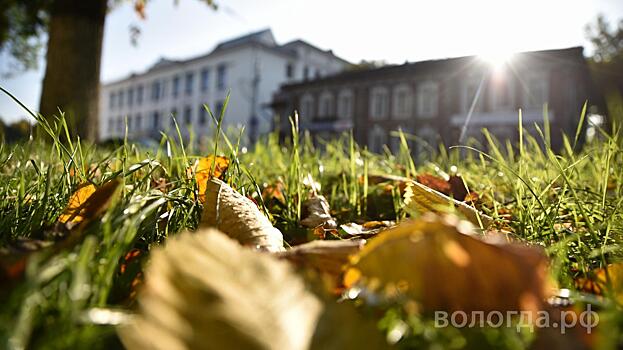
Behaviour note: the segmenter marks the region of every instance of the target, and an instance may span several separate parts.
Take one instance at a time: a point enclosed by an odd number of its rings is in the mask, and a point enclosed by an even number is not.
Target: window
[[[549,90],[548,78],[547,74],[533,74],[527,78],[527,90],[524,95],[524,108],[543,108],[543,105],[548,102],[549,97],[548,88]]]
[[[406,84],[401,84],[394,88],[393,93],[393,102],[392,115],[394,119],[405,119],[409,117],[411,113],[411,88]]]
[[[153,130],[157,130],[160,129],[160,114],[158,111],[154,111],[152,115],[152,128]]]
[[[387,141],[387,134],[383,128],[378,125],[374,125],[374,127],[370,129],[368,136],[368,145],[369,149],[373,152],[380,153]]]
[[[314,116],[314,97],[310,94],[305,94],[301,99],[300,112],[300,116],[304,118],[313,118]]]
[[[438,91],[438,84],[430,81],[419,84],[417,91],[417,106],[418,104],[417,113],[419,117],[427,118],[435,116],[438,114],[438,106],[439,102]]]
[[[353,94],[351,90],[344,90],[339,93],[338,102],[338,119],[352,119],[353,115]]]
[[[161,84],[159,80],[157,80],[152,83],[151,92],[151,97],[152,101],[157,101],[160,99],[161,91]]]
[[[303,70],[303,76],[304,80],[307,80],[309,77],[309,69],[306,65]]]
[[[121,107],[124,105],[124,101],[125,95],[123,90],[120,90],[118,94],[118,106]]]
[[[495,111],[502,110],[507,110],[514,109],[511,88],[511,83],[508,76],[497,75],[492,78],[490,85],[490,90],[491,110]]]
[[[172,94],[174,98],[178,97],[179,93],[180,78],[177,75],[173,77],[172,84]]]
[[[124,133],[123,126],[123,118],[119,116],[117,119],[117,132],[118,134],[122,134]]]
[[[376,87],[371,90],[370,97],[370,117],[377,120],[382,119],[386,119],[388,115],[388,109],[389,105],[388,100],[389,98],[387,89],[383,87]]]
[[[194,74],[191,72],[190,72],[186,74],[185,79],[185,94],[187,95],[191,95],[193,91]]]
[[[186,106],[184,109],[184,122],[186,125],[190,125],[192,121],[192,111],[190,106]]]
[[[200,105],[198,111],[198,122],[200,126],[204,126],[207,122],[207,112],[206,108],[202,105]]]
[[[324,92],[320,97],[319,102],[318,117],[323,118],[330,118],[334,113],[333,108],[334,110],[334,99],[331,93],[327,92]]]
[[[219,64],[217,68],[217,79],[216,86],[218,90],[224,90],[226,85],[226,68],[225,64]]]
[[[133,88],[129,88],[127,98],[128,106],[132,106],[134,101],[134,90]]]
[[[141,105],[143,100],[143,85],[139,85],[137,88],[137,94],[136,98],[138,106],[139,105]]]
[[[462,109],[464,112],[468,112],[475,100],[474,111],[481,111],[483,96],[482,92],[478,97],[478,100],[476,100],[476,96],[478,92],[483,77],[479,75],[472,75],[471,77],[467,77],[465,81],[462,93]]]
[[[108,133],[112,134],[114,130],[114,122],[113,118],[109,118],[108,121]]]
[[[137,114],[135,118],[135,130],[140,131],[142,130],[142,118],[141,114]]]
[[[109,95],[109,108],[114,108],[116,103],[116,93],[112,92]]]
[[[204,68],[201,72],[201,91],[203,91],[204,92],[208,90],[209,84],[209,70],[208,68]]]
[[[288,78],[292,78],[293,76],[293,65],[292,63],[288,63],[286,66],[286,77]]]

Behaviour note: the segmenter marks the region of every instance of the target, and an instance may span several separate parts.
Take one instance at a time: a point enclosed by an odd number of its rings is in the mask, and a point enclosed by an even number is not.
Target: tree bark
[[[107,0],[53,0],[49,25],[46,61],[46,68],[43,84],[39,112],[50,121],[54,115],[59,116],[59,108],[64,114],[73,137],[79,134],[81,138],[97,142],[99,126],[98,110],[99,100],[100,67],[105,20],[107,9]]]

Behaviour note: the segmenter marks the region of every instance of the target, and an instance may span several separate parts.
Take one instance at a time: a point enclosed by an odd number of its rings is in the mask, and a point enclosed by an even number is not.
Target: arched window
[[[387,132],[383,128],[378,125],[374,125],[370,130],[368,136],[368,146],[370,151],[378,153],[382,151],[383,147],[387,142]]]
[[[348,89],[340,91],[338,98],[338,106],[337,115],[338,119],[353,119],[353,104],[354,100],[352,91]]]
[[[376,120],[387,119],[388,115],[389,103],[389,96],[387,88],[383,87],[373,87],[370,92],[370,118]]]
[[[417,93],[418,117],[428,118],[436,116],[438,113],[439,96],[438,91],[438,85],[436,82],[429,81],[419,84]]]
[[[392,117],[395,119],[407,119],[411,115],[412,95],[411,88],[406,84],[401,84],[393,88],[393,92]]]
[[[334,100],[333,95],[329,92],[323,92],[319,98],[318,117],[321,118],[328,118],[334,115]]]
[[[301,99],[300,108],[299,113],[300,111],[300,116],[303,118],[308,118],[310,119],[314,117],[314,97],[310,94],[305,94]]]

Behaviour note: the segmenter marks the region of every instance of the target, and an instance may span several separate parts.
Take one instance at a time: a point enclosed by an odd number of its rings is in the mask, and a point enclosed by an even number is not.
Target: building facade
[[[279,46],[269,28],[258,32],[220,43],[213,51],[199,57],[177,61],[162,59],[144,73],[131,75],[124,79],[102,85],[99,111],[100,119],[100,139],[104,140],[124,137],[127,125],[128,137],[132,139],[149,138],[159,138],[161,130],[167,132],[175,127],[172,116],[174,115],[183,136],[188,137],[191,132],[199,136],[208,132],[214,122],[203,105],[207,105],[217,118],[223,109],[228,92],[230,98],[223,121],[224,128],[245,126],[246,134],[252,139],[270,130],[273,113],[268,105],[280,85],[335,74],[343,70],[349,63],[333,54],[330,50],[324,51],[301,40],[296,40]]]
[[[500,140],[518,141],[518,109],[522,110],[523,126],[533,132],[536,124],[543,128],[545,110],[550,124],[552,148],[557,149],[562,145],[562,133],[574,135],[584,101],[592,99],[591,80],[581,47],[566,49],[517,53],[504,65],[494,66],[474,56],[417,62],[358,71],[350,71],[310,81],[284,85],[274,97],[273,104],[279,120],[278,127],[284,135],[289,131],[287,116],[298,110],[300,128],[320,137],[330,137],[352,129],[356,141],[376,152],[381,152],[385,144],[395,152],[399,146],[399,138],[392,132],[400,129],[416,138],[415,147],[437,147],[439,142],[449,145],[463,144],[470,138],[485,141],[481,128],[486,128]]]

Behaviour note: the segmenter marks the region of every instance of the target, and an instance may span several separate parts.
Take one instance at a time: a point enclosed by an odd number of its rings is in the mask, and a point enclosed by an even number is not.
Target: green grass
[[[7,247],[24,238],[41,239],[48,237],[71,195],[79,185],[89,182],[98,185],[112,179],[121,180],[121,190],[102,218],[88,226],[81,240],[71,247],[49,254],[45,251],[29,256],[24,280],[14,282],[0,291],[0,348],[112,348],[120,346],[113,327],[88,317],[89,310],[96,308],[130,310],[134,304],[129,285],[140,270],[140,264],[124,275],[118,272],[124,257],[132,248],[142,250],[142,263],[149,259],[149,251],[172,235],[197,228],[202,207],[198,200],[197,183],[186,171],[198,157],[221,153],[232,160],[225,179],[243,194],[253,197],[292,245],[314,237],[299,224],[303,202],[311,194],[305,180],[310,177],[319,183],[339,223],[405,217],[399,191],[368,183],[368,175],[389,174],[413,177],[420,173],[459,172],[471,190],[481,194],[483,211],[511,229],[518,239],[542,245],[551,257],[554,277],[560,287],[574,289],[573,280],[609,263],[622,260],[623,204],[623,145],[620,128],[615,125],[610,133],[601,130],[598,139],[580,149],[578,142],[580,131],[571,139],[565,137],[564,148],[558,153],[551,151],[549,124],[546,119],[544,130],[530,136],[519,124],[520,141],[518,145],[502,144],[484,129],[486,145],[471,141],[465,147],[443,147],[428,155],[428,160],[413,159],[409,146],[415,138],[399,131],[392,135],[400,140],[399,153],[374,154],[357,144],[349,133],[338,139],[314,144],[309,135],[298,130],[297,115],[292,120],[293,137],[280,144],[276,134],[270,134],[248,149],[240,146],[241,134],[222,133],[221,128],[222,116],[212,116],[218,126],[210,137],[209,147],[199,150],[182,143],[178,127],[177,135],[163,135],[158,151],[140,149],[127,140],[115,147],[100,147],[70,138],[63,117],[50,124],[40,117],[42,133],[34,139],[17,145],[1,144],[0,152],[0,247]],[[429,319],[406,315],[399,305],[376,306],[382,311],[370,313],[379,320],[379,326],[388,332],[403,324],[409,326],[397,345],[448,348],[470,345],[513,348],[521,348],[530,343],[530,335],[502,329],[476,330],[434,329]],[[612,296],[600,301],[603,329],[608,331],[606,345],[621,344],[623,321],[620,304]],[[262,188],[283,182],[285,205],[261,197]],[[502,208],[509,209],[513,217],[508,221],[498,214]],[[154,188],[160,178],[167,182],[167,192]]]

